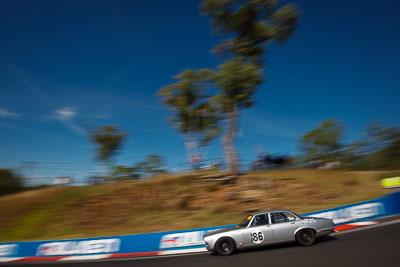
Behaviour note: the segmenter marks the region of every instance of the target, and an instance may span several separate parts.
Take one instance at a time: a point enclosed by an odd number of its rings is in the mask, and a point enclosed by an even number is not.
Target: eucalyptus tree
[[[400,165],[400,126],[395,126],[387,127],[382,121],[375,121],[367,124],[365,130],[361,139],[354,142],[360,144],[356,152],[358,156],[358,164],[351,162],[354,167],[361,169],[399,169]]]
[[[237,157],[234,143],[238,125],[238,119],[241,109],[248,108],[254,103],[254,96],[258,85],[262,82],[263,58],[268,44],[272,42],[283,43],[291,36],[296,28],[300,11],[292,4],[280,6],[277,0],[203,0],[201,7],[204,15],[210,16],[214,33],[228,36],[213,50],[219,55],[225,56],[226,62],[219,66],[215,79],[216,83],[220,90],[215,98],[220,105],[227,125],[223,143],[228,163],[232,172],[237,172]]]
[[[111,171],[111,163],[113,158],[121,147],[124,140],[128,134],[127,132],[123,132],[115,126],[100,126],[89,131],[89,136],[91,140],[97,145],[96,152],[96,158],[101,162]]]
[[[155,154],[149,154],[151,155],[147,155],[147,156],[143,161],[136,164],[135,169],[141,173],[147,176],[151,175],[162,174],[167,172],[165,168],[166,163],[163,157],[159,155]]]
[[[198,153],[198,147],[208,145],[210,141],[218,135],[220,130],[218,123],[219,122],[218,113],[213,103],[210,98],[212,87],[213,73],[207,69],[199,70],[185,70],[174,77],[176,83],[161,88],[158,93],[161,97],[164,104],[170,107],[174,115],[169,120],[172,124],[183,136],[188,155],[189,161]]]
[[[299,140],[300,148],[305,153],[306,159],[308,162],[317,161],[324,164],[333,161],[338,160],[340,151],[343,147],[343,139],[344,127],[340,121],[333,119],[328,119],[319,124],[318,127],[305,133]]]
[[[223,144],[228,164],[231,170],[236,173],[237,171],[237,153],[234,144],[234,139],[238,129],[238,118],[240,115],[240,110],[252,106],[254,102],[253,97],[257,87],[262,81],[262,77],[261,68],[257,65],[250,63],[245,63],[241,60],[236,58],[231,60],[230,60],[220,66],[215,74],[215,83],[220,89],[219,93],[213,98],[219,105],[223,114],[227,124],[223,138]]]
[[[298,23],[300,12],[298,8],[293,4],[288,4],[283,6],[279,6],[279,0],[203,0],[201,7],[203,14],[211,17],[211,22],[214,33],[226,35],[229,37],[219,43],[214,50],[217,54],[226,54],[252,60],[257,63],[261,63],[261,57],[265,54],[268,42],[274,41],[280,44],[284,43],[294,32]]]

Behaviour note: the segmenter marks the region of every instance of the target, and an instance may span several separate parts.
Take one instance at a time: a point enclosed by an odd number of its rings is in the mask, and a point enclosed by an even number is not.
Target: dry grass
[[[237,223],[246,213],[258,210],[281,209],[290,209],[299,213],[304,213],[365,200],[378,197],[387,192],[379,186],[379,180],[385,176],[385,172],[346,172],[342,171],[302,169],[298,170],[272,171],[249,174],[239,177],[234,185],[224,185],[198,179],[199,174],[160,177],[144,181],[129,181],[103,185],[80,187],[57,187],[34,190],[0,198],[0,241],[8,241],[71,238],[142,233],[214,226]]]

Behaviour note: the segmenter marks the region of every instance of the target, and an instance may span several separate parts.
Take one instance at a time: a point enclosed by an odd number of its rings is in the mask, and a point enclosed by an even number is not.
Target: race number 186
[[[252,232],[251,234],[251,238],[252,242],[257,244],[262,243],[264,239],[264,235],[263,232],[259,231],[260,232]]]

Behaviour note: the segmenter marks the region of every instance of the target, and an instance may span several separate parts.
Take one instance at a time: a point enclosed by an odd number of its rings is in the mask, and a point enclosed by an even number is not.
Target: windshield
[[[237,226],[241,227],[247,227],[251,220],[253,216],[251,215],[247,215],[249,216],[246,216],[244,220]]]

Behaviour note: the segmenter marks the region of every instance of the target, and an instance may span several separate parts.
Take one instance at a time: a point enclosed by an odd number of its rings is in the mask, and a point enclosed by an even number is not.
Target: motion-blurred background
[[[200,1],[37,1],[0,1],[0,202],[0,241],[79,237],[149,232],[211,226],[236,223],[246,212],[276,208],[291,209],[299,213],[308,212],[378,197],[386,192],[378,183],[383,178],[399,175],[400,165],[399,51],[400,41],[397,34],[400,23],[397,13],[400,4],[394,1],[281,1],[263,0],[229,1],[208,0]]]

